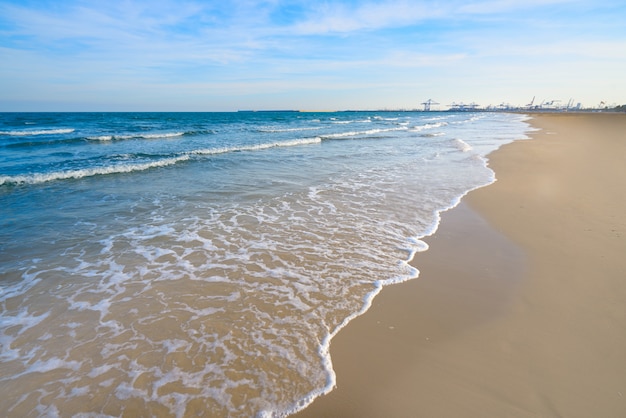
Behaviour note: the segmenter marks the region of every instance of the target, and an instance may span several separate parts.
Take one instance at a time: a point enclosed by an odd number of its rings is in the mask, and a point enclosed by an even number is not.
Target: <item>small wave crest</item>
[[[466,142],[462,140],[457,138],[457,139],[452,140],[452,142],[457,149],[463,152],[468,152],[472,150],[473,149],[471,145]]]
[[[110,166],[89,168],[73,170],[50,172],[52,173],[39,173],[26,175],[8,176],[0,176],[0,185],[11,184],[38,184],[56,180],[77,179],[99,175],[128,173],[147,170],[152,168],[169,166],[190,159],[189,155],[182,155],[177,157],[167,158],[151,162],[130,164],[119,164]]]
[[[422,130],[438,128],[448,125],[448,123],[446,122],[439,122],[435,123],[427,123],[423,125],[414,126],[412,129],[415,131],[422,131]]]
[[[257,151],[279,147],[285,147],[318,144],[323,140],[319,137],[312,137],[285,141],[280,141],[255,145],[247,145],[236,147],[221,147],[193,150],[177,156],[144,163],[118,164],[102,167],[87,168],[74,170],[57,171],[49,173],[38,173],[25,175],[5,176],[0,176],[0,186],[12,184],[16,185],[21,184],[38,184],[56,180],[76,179],[99,175],[117,174],[144,171],[153,168],[169,166],[180,162],[189,160],[193,155],[214,155],[232,152]]]
[[[166,132],[164,133],[136,134],[120,135],[104,135],[88,137],[86,138],[90,140],[101,141],[123,140],[134,139],[152,139],[171,138],[183,136],[189,133],[185,132]]]
[[[258,132],[267,133],[277,133],[296,132],[305,131],[318,130],[322,128],[323,127],[310,127],[288,128],[284,128],[268,127],[264,127],[262,128],[258,128],[257,130]]]
[[[0,131],[0,135],[13,136],[28,136],[47,135],[64,134],[71,133],[76,130],[72,128],[64,128],[62,129],[52,129],[30,130],[18,130],[4,131]]]
[[[373,121],[370,119],[364,119],[362,120],[334,120],[330,123],[335,124],[344,124],[363,123],[370,123]]]
[[[285,147],[316,144],[321,143],[322,139],[319,137],[314,137],[310,138],[305,138],[286,141],[281,141],[262,144],[254,145],[246,145],[238,147],[226,147],[216,148],[200,149],[192,151],[188,154],[197,155],[210,155],[221,154],[231,152],[254,151],[264,150],[266,149],[278,147]]]
[[[429,138],[432,137],[436,137],[443,136],[446,134],[443,132],[436,132],[432,133],[425,133],[418,135],[421,137]]]
[[[349,138],[361,136],[367,136],[374,135],[387,132],[399,131],[403,131],[408,129],[405,127],[397,127],[393,128],[381,128],[362,131],[351,131],[332,134],[325,135],[321,138],[326,139],[336,139]]]

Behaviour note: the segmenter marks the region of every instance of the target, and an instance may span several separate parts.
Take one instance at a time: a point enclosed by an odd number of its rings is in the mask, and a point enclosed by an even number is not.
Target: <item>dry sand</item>
[[[499,180],[491,186],[471,192],[460,206],[444,214],[438,233],[427,239],[431,250],[418,255],[413,263],[422,271],[417,280],[387,288],[375,299],[372,308],[339,333],[332,342],[331,353],[337,375],[337,388],[296,416],[308,417],[626,417],[626,114],[542,114],[533,116],[532,125],[542,129],[529,139],[508,145],[490,155],[490,164]]]

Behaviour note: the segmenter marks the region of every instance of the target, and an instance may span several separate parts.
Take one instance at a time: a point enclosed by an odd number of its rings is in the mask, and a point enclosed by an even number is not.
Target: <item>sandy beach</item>
[[[417,256],[413,262],[420,271],[419,279],[385,289],[375,300],[371,309],[344,328],[332,342],[331,353],[337,377],[337,388],[295,416],[304,417],[625,417],[626,409],[626,114],[535,114],[530,124],[539,129],[530,140],[511,143],[489,156],[498,182],[470,193],[459,206],[444,214],[437,234],[426,239],[431,249]]]

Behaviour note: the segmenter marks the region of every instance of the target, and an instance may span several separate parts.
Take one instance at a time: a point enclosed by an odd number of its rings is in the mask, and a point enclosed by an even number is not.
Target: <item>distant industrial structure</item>
[[[583,108],[581,102],[575,103],[574,99],[570,98],[565,105],[560,99],[544,100],[536,104],[536,95],[528,104],[521,106],[503,102],[498,105],[490,105],[483,107],[474,102],[468,104],[461,102],[460,103],[454,102],[448,105],[446,111],[462,112],[465,111],[558,111],[564,112],[571,111],[580,111],[587,110],[592,111],[617,109],[617,105],[607,105],[603,100],[597,107]],[[432,99],[429,99],[421,103],[423,107],[423,111],[441,111],[441,109],[435,108],[439,103]]]
[[[462,102],[461,103],[457,103],[453,102],[452,104],[448,105],[450,111],[475,111],[479,109],[480,105],[474,102],[470,103],[471,104],[466,104]]]
[[[440,104],[432,99],[428,99],[428,100],[422,103],[421,103],[424,107],[423,111],[431,111],[431,106],[438,105]]]
[[[556,99],[548,101],[544,100],[537,105],[534,104],[536,95],[534,96],[530,103],[523,107],[523,109],[530,110],[560,110],[564,111],[573,110],[581,110],[583,105],[579,102],[574,107],[574,101],[571,97],[565,106],[560,104],[563,101]]]

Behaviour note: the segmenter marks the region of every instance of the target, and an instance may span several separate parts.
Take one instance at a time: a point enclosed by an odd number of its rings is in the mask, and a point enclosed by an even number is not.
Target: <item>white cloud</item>
[[[583,0],[476,0],[472,1],[400,0],[332,2],[315,2],[300,0],[245,0],[240,2],[194,1],[63,2],[50,9],[0,1],[0,80],[5,97],[10,90],[11,98],[73,95],[77,100],[86,97],[101,101],[113,97],[106,91],[116,91],[115,100],[137,103],[140,97],[150,97],[148,104],[160,97],[203,97],[236,95],[262,100],[263,96],[293,95],[295,100],[310,91],[324,91],[329,100],[348,103],[353,92],[359,100],[372,91],[372,108],[384,90],[390,103],[412,86],[428,87],[428,95],[437,96],[437,90],[454,89],[478,100],[492,88],[494,96],[506,91],[507,84],[534,91],[536,85],[577,80],[572,90],[587,84],[602,88],[593,77],[600,73],[614,84],[609,93],[626,95],[622,74],[626,72],[626,32],[619,11],[626,10],[614,0],[606,0],[596,7]],[[595,14],[576,13],[584,9],[600,12]]]
[[[429,4],[422,2],[395,0],[397,1],[373,2],[365,3],[354,8],[341,4],[315,6],[311,8],[306,19],[294,25],[290,30],[297,34],[306,35],[343,33],[361,30],[372,30],[390,27],[400,27],[414,24],[431,18],[443,16],[446,10],[441,8],[435,4]]]
[[[467,3],[459,5],[458,12],[462,14],[493,14],[510,13],[521,10],[530,9],[546,6],[571,3],[571,4],[580,3],[580,0],[526,0],[522,1],[516,0],[486,0]]]

